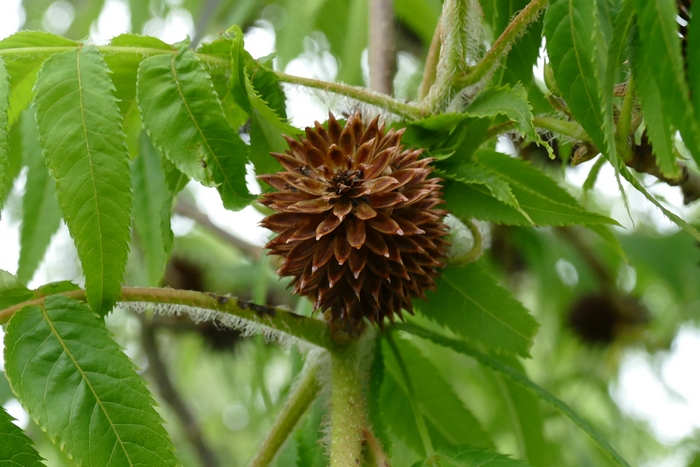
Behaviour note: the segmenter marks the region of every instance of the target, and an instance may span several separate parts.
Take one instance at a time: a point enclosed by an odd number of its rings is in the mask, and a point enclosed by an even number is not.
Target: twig
[[[542,10],[548,5],[548,0],[532,0],[509,24],[482,59],[475,66],[468,70],[466,74],[458,83],[458,85],[464,87],[472,85],[478,82],[490,73],[499,62],[508,52],[513,45],[531,23],[537,20]]]
[[[396,71],[396,54],[394,44],[395,27],[394,23],[393,0],[371,0],[369,4],[369,45],[368,49],[369,69],[369,87],[373,90],[388,95],[393,95],[393,78]]]
[[[192,204],[182,199],[179,199],[174,210],[175,214],[179,214],[192,220],[213,233],[227,243],[233,246],[251,258],[255,260],[259,259],[262,254],[261,248],[237,237],[229,233],[212,222],[209,217]]]
[[[147,303],[157,305],[170,305],[179,306],[178,311],[201,314],[201,310],[216,312],[226,315],[232,315],[252,324],[292,336],[325,349],[332,349],[336,347],[332,340],[326,324],[322,321],[298,315],[280,307],[262,306],[239,300],[232,296],[165,288],[133,287],[122,287],[119,301],[123,306],[132,303]],[[42,297],[17,304],[0,311],[0,324],[5,324],[15,312],[26,306],[42,306],[46,297]],[[78,300],[85,301],[86,297],[84,289],[59,294]]]
[[[317,376],[320,365],[319,361],[314,361],[304,371],[300,381],[293,391],[264,440],[260,448],[251,462],[249,467],[261,467],[269,465],[292,431],[318,394],[320,387]]]
[[[390,463],[382,449],[379,441],[374,434],[369,428],[363,428],[363,436],[366,448],[367,458],[368,462],[377,467],[390,467]]]
[[[139,315],[141,323],[141,343],[149,363],[148,370],[153,377],[159,393],[163,399],[171,408],[183,427],[187,439],[194,447],[200,459],[202,465],[206,467],[217,467],[219,463],[214,452],[204,440],[199,424],[172,381],[162,357],[156,340],[155,327],[151,319],[143,315]]]
[[[423,78],[420,87],[419,96],[421,100],[427,96],[436,78],[437,66],[441,49],[441,21],[439,20],[433,35],[429,49],[426,58]]]
[[[275,72],[280,81],[292,84],[300,85],[333,93],[356,99],[368,104],[380,107],[390,112],[408,119],[419,119],[427,116],[427,113],[415,105],[398,100],[385,95],[374,92],[362,87],[352,86],[344,84],[322,81],[314,79],[295,76],[280,72]]]

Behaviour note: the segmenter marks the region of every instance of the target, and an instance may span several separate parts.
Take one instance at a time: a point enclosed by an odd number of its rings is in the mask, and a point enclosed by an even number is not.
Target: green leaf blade
[[[398,330],[429,340],[437,344],[473,358],[481,364],[504,376],[533,394],[543,401],[551,405],[581,428],[616,465],[624,467],[630,466],[594,427],[572,410],[569,406],[516,370],[493,357],[464,342],[449,338],[411,324],[397,325]]]
[[[33,292],[29,289],[15,276],[4,270],[0,270],[0,310],[4,309],[30,299],[33,298]]]
[[[41,153],[34,112],[26,111],[21,118],[23,158],[28,168],[25,194],[22,200],[23,219],[20,228],[20,254],[17,273],[18,279],[26,284],[30,281],[44,256],[53,235],[58,229],[60,225],[61,215],[55,191],[55,181],[50,176],[45,162]]]
[[[607,68],[607,49],[601,29],[596,2],[588,1],[556,0],[552,2],[546,12],[544,27],[548,54],[556,82],[572,113],[583,127],[596,145],[613,164],[617,166],[617,156],[614,141],[614,130],[612,108],[612,97],[604,93]]]
[[[12,180],[9,176],[10,159],[9,148],[9,126],[8,119],[10,87],[9,78],[9,74],[5,65],[5,61],[0,57],[0,211],[2,211],[6,198],[11,189]]]
[[[477,262],[462,266],[445,268],[441,277],[436,280],[437,288],[435,292],[427,291],[427,303],[420,303],[421,314],[460,335],[487,348],[514,355],[529,356],[529,351],[538,327],[537,323],[523,306],[495,282],[481,267]]]
[[[689,100],[689,91],[685,78],[685,73],[678,33],[675,2],[666,0],[654,0],[650,1],[634,1],[639,31],[635,45],[632,63],[635,82],[646,122],[646,127],[659,166],[664,175],[673,176],[680,172],[675,160],[674,143],[676,130],[680,130],[685,142],[696,160],[700,160],[695,141],[696,136],[686,130],[687,125],[694,122],[693,112]]]
[[[221,103],[214,90],[211,79],[202,65],[191,51],[185,49],[173,56],[157,56],[144,60],[139,68],[137,91],[137,97],[144,124],[156,146],[185,174],[205,184],[216,184],[224,205],[229,209],[236,210],[245,207],[253,198],[247,191],[245,179],[245,167],[248,157],[248,147],[228,124]]]
[[[34,86],[37,78],[37,74],[46,58],[55,53],[79,46],[76,42],[47,32],[31,31],[21,31],[0,41],[0,56],[4,56],[10,77],[10,109],[9,118],[10,124],[14,123],[22,112],[32,100]],[[38,52],[29,56],[21,52],[29,47]]]
[[[446,183],[445,196],[449,210],[460,217],[474,217],[478,219],[513,225],[527,225],[533,223],[539,226],[550,225],[578,225],[617,224],[613,219],[587,211],[580,206],[573,197],[550,178],[524,161],[491,150],[480,150],[472,157],[476,165],[492,174],[508,186],[519,207],[514,206],[505,195],[491,191],[497,186],[492,184],[487,187],[482,183]],[[447,176],[458,182],[463,175],[458,166]]]
[[[57,196],[62,213],[76,246],[85,276],[88,301],[95,311],[102,315],[108,313],[118,298],[128,253],[131,201],[131,186],[125,138],[121,126],[121,119],[106,65],[94,47],[86,46],[81,49],[57,54],[46,61],[37,79],[35,103],[40,140],[51,174],[56,181]]]
[[[108,334],[103,321],[82,303],[62,296],[47,297],[44,306],[25,307],[14,315],[6,329],[5,344],[6,371],[9,381],[29,413],[46,431],[49,437],[70,455],[78,466],[110,465],[175,466],[177,462],[173,453],[174,449],[162,425],[162,420],[153,407],[155,403],[143,380],[134,370],[134,366]]]
[[[33,446],[32,442],[20,428],[13,423],[13,419],[4,409],[0,407],[0,467],[37,467],[45,465]]]
[[[395,339],[396,345],[403,360],[410,363],[406,366],[415,404],[410,403],[411,392],[407,386],[393,352],[387,346],[383,349],[385,368],[384,380],[381,391],[381,408],[387,425],[394,434],[409,445],[416,448],[418,454],[425,455],[416,424],[415,416],[408,407],[417,407],[424,420],[430,437],[435,448],[447,447],[459,444],[468,444],[485,448],[493,448],[493,442],[482,427],[480,422],[464,404],[454,391],[451,386],[429,359],[425,357],[415,345],[403,339]]]

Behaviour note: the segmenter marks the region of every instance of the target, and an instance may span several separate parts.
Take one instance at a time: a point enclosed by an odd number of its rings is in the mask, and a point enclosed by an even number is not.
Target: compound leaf
[[[153,407],[155,403],[143,380],[136,372],[133,364],[109,335],[103,321],[84,304],[64,296],[51,296],[46,298],[44,305],[25,307],[15,314],[6,328],[5,345],[5,363],[8,380],[29,414],[46,432],[50,439],[64,450],[78,466],[177,466],[172,444],[162,424],[162,420]]]
[[[41,458],[36,451],[32,442],[20,428],[13,423],[13,418],[0,406],[0,467],[36,467],[44,465]]]
[[[98,314],[104,315],[110,311],[119,294],[128,252],[131,202],[131,183],[125,139],[121,124],[122,120],[105,63],[94,46],[85,47],[57,54],[46,60],[37,78],[35,101],[40,142],[52,176],[56,181],[57,196],[62,213],[76,246],[86,280],[86,290],[89,303]]]
[[[248,147],[228,124],[220,101],[215,91],[210,77],[193,52],[183,48],[178,54],[155,56],[142,61],[138,74],[137,97],[144,125],[156,146],[185,174],[205,184],[215,184],[227,209],[242,209],[254,198],[247,191],[245,179],[245,167],[248,157]]]
[[[478,263],[472,263],[463,266],[447,267],[436,281],[437,285],[436,291],[426,291],[427,303],[420,303],[421,314],[474,342],[480,343],[487,348],[511,354],[527,356],[539,325],[523,306],[488,275]]]

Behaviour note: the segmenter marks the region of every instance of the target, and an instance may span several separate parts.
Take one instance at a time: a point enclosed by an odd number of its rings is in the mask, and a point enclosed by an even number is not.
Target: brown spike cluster
[[[435,287],[434,279],[441,267],[449,244],[444,238],[448,227],[441,221],[446,212],[434,207],[442,202],[440,179],[428,177],[432,170],[429,158],[419,159],[422,150],[404,150],[400,143],[403,130],[385,132],[377,117],[365,128],[359,112],[349,118],[343,129],[331,113],[327,129],[316,121],[315,128],[306,127],[306,136],[298,140],[286,137],[290,149],[284,154],[272,153],[286,171],[258,177],[279,191],[263,195],[259,202],[279,212],[264,219],[260,224],[279,234],[267,244],[270,253],[285,257],[277,275],[293,277],[293,293],[313,298],[315,310],[323,310],[332,330],[354,335],[361,329],[364,317],[383,328],[385,316],[393,323],[396,315],[402,318],[402,309],[412,313],[412,298],[418,296],[425,298],[424,291]]]

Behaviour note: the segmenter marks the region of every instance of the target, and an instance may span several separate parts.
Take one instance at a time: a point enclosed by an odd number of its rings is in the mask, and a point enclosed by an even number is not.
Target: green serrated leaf
[[[567,417],[583,430],[616,465],[626,467],[630,466],[615,450],[597,430],[577,414],[566,404],[541,387],[534,383],[524,375],[511,367],[490,356],[465,342],[449,338],[411,324],[397,325],[397,330],[406,332],[433,342],[473,358],[483,365],[504,376],[532,393],[540,399],[556,408],[561,413]]]
[[[692,77],[700,77],[700,2],[691,3],[691,11],[690,20],[687,26],[686,45],[684,50],[687,67],[687,76]],[[700,81],[696,79],[689,79],[688,84],[690,92],[691,101],[696,119],[700,114]]]
[[[33,297],[33,292],[29,289],[15,276],[4,270],[0,270],[0,310],[1,310],[30,299]]]
[[[248,148],[237,133],[229,126],[208,74],[193,52],[183,48],[177,55],[152,57],[144,60],[139,68],[137,95],[144,125],[156,146],[185,174],[205,184],[216,184],[224,205],[229,209],[241,209],[253,200],[246,187],[245,176],[245,166],[248,156]]]
[[[491,150],[479,150],[473,157],[477,165],[489,170],[507,183],[521,208],[536,225],[607,224],[617,224],[613,219],[589,212],[580,207],[573,197],[560,187],[550,178],[524,161]],[[459,183],[448,183],[445,187],[445,199],[450,210],[457,216],[472,217],[483,220],[512,225],[527,225],[531,223],[514,208],[491,198],[491,191],[479,185],[466,185]]]
[[[121,119],[106,65],[94,46],[85,46],[79,50],[73,50],[54,55],[45,62],[37,77],[35,103],[40,141],[51,174],[56,181],[56,191],[61,211],[74,241],[86,280],[87,297],[91,307],[99,314],[104,315],[110,311],[119,294],[128,251],[131,199],[131,185],[125,139],[121,126]]]
[[[440,114],[409,123],[401,141],[409,147],[425,148],[430,156],[442,161],[456,154],[459,158],[460,162],[469,159],[481,144],[486,136],[486,131],[492,120],[491,118],[471,118],[465,114],[451,114]]]
[[[0,55],[5,59],[7,70],[10,76],[10,102],[9,121],[11,126],[18,119],[20,114],[32,100],[34,86],[38,72],[46,58],[56,52],[78,47],[76,42],[49,33],[36,31],[20,31],[0,41]],[[35,47],[36,53],[31,55],[26,55],[22,50]]]
[[[59,281],[45,284],[37,288],[33,291],[34,298],[40,298],[61,293],[81,290],[79,286],[70,281]]]
[[[495,173],[484,167],[478,165],[472,161],[468,161],[459,165],[449,172],[436,171],[436,174],[468,185],[482,185],[488,189],[492,197],[514,209],[526,219],[529,223],[534,224],[527,213],[521,208],[510,187],[506,181],[498,177]]]
[[[696,228],[689,224],[683,219],[665,207],[662,203],[649,193],[646,189],[629,171],[625,166],[620,172],[623,177],[641,193],[653,204],[661,210],[666,217],[695,238],[700,242],[700,233]]]
[[[114,466],[129,465],[172,466],[177,465],[172,444],[162,424],[162,420],[154,408],[155,402],[146,388],[144,380],[135,372],[134,366],[108,334],[103,321],[84,304],[62,296],[47,297],[43,306],[25,307],[14,315],[6,329],[5,342],[5,362],[8,379],[29,414],[64,451],[69,454],[77,466]]]
[[[437,450],[432,458],[426,460],[418,465],[418,467],[430,467],[434,466],[441,467],[528,467],[526,463],[495,452],[467,445],[446,447]]]
[[[440,374],[438,369],[410,342],[398,339],[396,343],[402,359],[407,363],[406,367],[417,405],[426,424],[429,435],[435,448],[446,447],[458,444],[469,444],[486,448],[493,448],[493,443],[476,418],[467,408],[455,393],[450,385]],[[383,350],[385,366],[384,383],[382,387],[381,405],[386,423],[394,435],[416,450],[418,454],[425,455],[411,408],[409,391],[393,354],[386,346]]]
[[[34,109],[29,109],[23,113],[20,120],[22,139],[23,159],[28,168],[26,186],[22,204],[23,215],[20,230],[20,252],[17,276],[21,281],[26,283],[30,281],[44,256],[53,235],[58,229],[60,225],[61,215],[55,191],[55,182],[50,176],[45,162],[42,156]]]
[[[164,273],[169,251],[168,246],[173,243],[165,241],[172,235],[170,224],[172,213],[173,196],[167,184],[160,156],[144,133],[141,137],[142,146],[139,157],[133,162],[132,173],[134,189],[134,207],[133,212],[135,232],[139,238],[140,251],[143,255],[147,273],[148,285],[158,285]]]
[[[466,114],[477,117],[492,117],[498,115],[504,115],[509,119],[514,122],[517,130],[538,144],[544,146],[547,150],[550,158],[554,158],[552,148],[541,139],[534,127],[532,109],[529,103],[527,93],[520,82],[511,87],[507,86],[490,87],[478,95],[466,110]]]
[[[139,65],[150,53],[167,52],[173,52],[175,48],[156,38],[127,33],[115,37],[109,42],[110,48],[105,48],[104,59],[111,71],[111,79],[115,87],[115,96],[118,100],[118,104],[123,118],[123,125],[126,136],[130,154],[132,158],[137,156],[140,146],[140,137],[142,125],[136,100],[136,91],[137,73]],[[124,53],[125,47],[129,51]]]
[[[646,126],[660,169],[665,175],[673,176],[679,173],[673,149],[676,130],[680,130],[683,140],[696,161],[700,161],[700,144],[698,144],[698,125],[690,99],[689,89],[685,77],[685,67],[681,53],[681,46],[676,20],[677,12],[676,3],[672,0],[634,0],[639,33],[634,45],[633,68],[637,90],[646,122]]]
[[[525,308],[504,289],[499,286],[477,262],[461,266],[447,267],[436,281],[437,286],[436,291],[426,291],[427,303],[419,304],[421,314],[474,342],[480,343],[487,348],[511,354],[529,356],[529,351],[538,328],[538,324]]]
[[[0,406],[0,467],[37,467],[45,465],[42,459],[36,451],[30,438],[17,426],[13,422],[13,418]]]
[[[562,95],[573,114],[597,146],[616,168],[619,164],[614,141],[614,132],[612,108],[612,95],[604,93],[607,65],[607,46],[600,26],[601,22],[596,3],[591,1],[556,0],[550,3],[545,16],[544,29],[548,54],[556,82]]]

